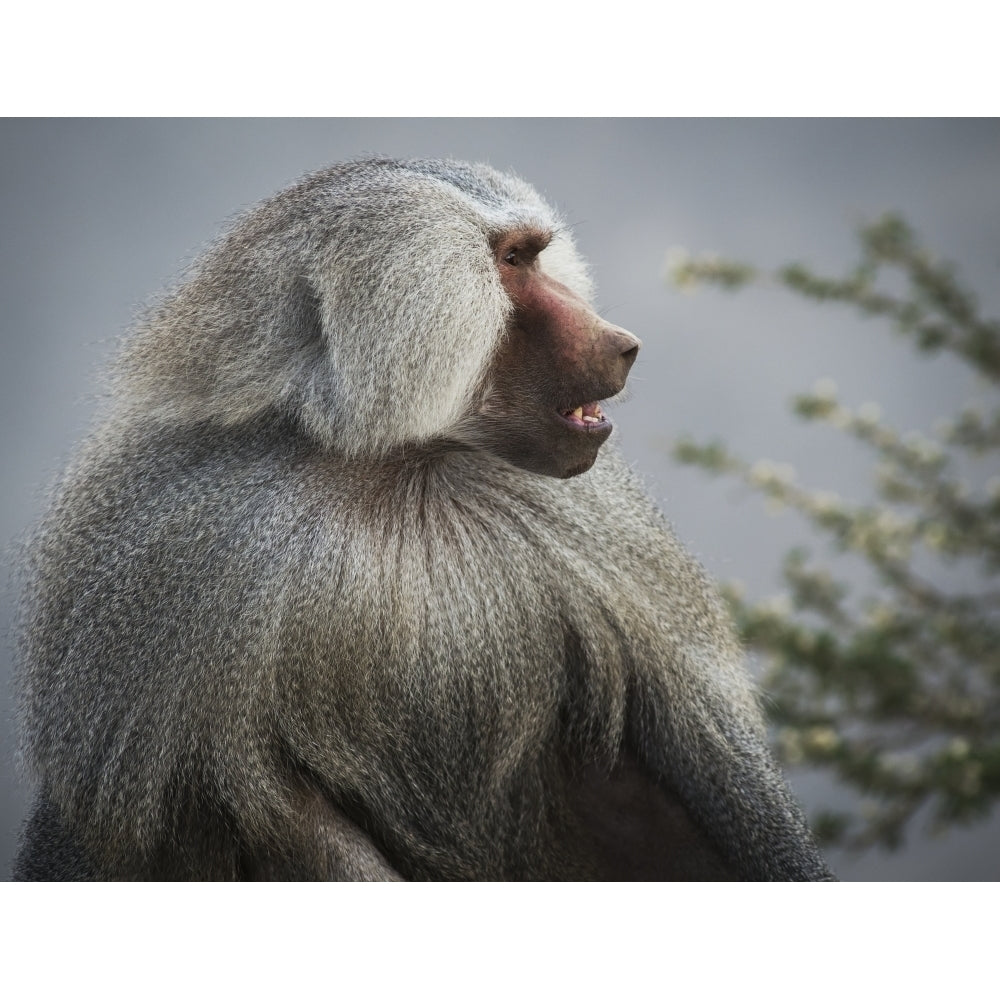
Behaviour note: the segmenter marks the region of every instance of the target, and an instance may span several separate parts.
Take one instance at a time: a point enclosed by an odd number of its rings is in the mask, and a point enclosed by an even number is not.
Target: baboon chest
[[[604,574],[591,567],[585,541],[555,545],[530,511],[513,505],[501,516],[485,508],[437,506],[418,517],[405,513],[388,522],[366,522],[351,532],[342,525],[323,573],[312,626],[295,631],[311,637],[312,654],[325,660],[326,703],[338,727],[347,725],[356,739],[423,747],[428,758],[494,769],[496,757],[507,761],[563,740],[562,728],[602,730],[619,725],[629,663],[625,608]]]

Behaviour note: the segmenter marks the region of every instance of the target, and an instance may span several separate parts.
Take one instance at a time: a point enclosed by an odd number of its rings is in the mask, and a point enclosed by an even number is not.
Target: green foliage
[[[933,260],[900,217],[887,216],[860,231],[860,261],[843,279],[821,277],[799,263],[766,275],[742,263],[675,257],[672,278],[682,288],[704,283],[731,290],[770,280],[817,303],[838,303],[866,316],[884,318],[919,351],[953,353],[986,381],[992,402],[990,413],[969,407],[941,426],[933,439],[917,433],[901,435],[886,423],[874,403],[852,410],[838,401],[835,385],[825,381],[793,400],[793,411],[804,420],[829,425],[865,444],[875,454],[876,503],[859,503],[797,485],[793,468],[766,461],[745,462],[721,444],[679,440],[672,451],[678,461],[739,478],[775,505],[800,511],[835,552],[851,553],[867,562],[876,581],[868,594],[837,581],[831,569],[799,549],[788,553],[783,564],[784,596],[764,602],[748,602],[737,587],[724,588],[746,644],[761,652],[769,668],[765,680],[779,755],[788,763],[826,768],[863,795],[857,812],[828,812],[813,818],[818,834],[828,841],[854,846],[898,846],[921,816],[942,827],[986,816],[1000,793],[1000,478],[974,491],[958,477],[957,467],[972,458],[994,460],[1000,445],[1000,322],[981,317],[975,297],[961,286],[950,265]],[[891,296],[877,286],[889,274],[904,278],[904,292]],[[925,569],[949,564],[978,573],[948,574]],[[975,587],[944,583],[950,578],[975,579]]]

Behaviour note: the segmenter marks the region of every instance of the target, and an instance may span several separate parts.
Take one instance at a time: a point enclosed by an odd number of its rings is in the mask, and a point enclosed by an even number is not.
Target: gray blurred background
[[[0,540],[13,543],[38,516],[47,486],[87,428],[95,404],[96,374],[144,301],[159,291],[232,215],[317,167],[366,152],[479,160],[520,173],[561,208],[594,270],[602,314],[640,336],[645,345],[632,376],[631,398],[617,408],[617,439],[682,537],[717,578],[743,580],[752,596],[777,592],[780,556],[792,544],[817,541],[795,516],[774,517],[735,485],[671,463],[665,441],[677,433],[724,438],[743,456],[792,462],[806,485],[869,498],[870,456],[849,442],[794,421],[786,401],[824,376],[835,379],[848,405],[877,399],[896,428],[925,430],[982,390],[957,363],[914,356],[878,324],[859,322],[835,307],[815,309],[774,291],[677,293],[664,281],[667,248],[679,246],[776,265],[796,259],[836,273],[854,259],[854,230],[888,209],[903,213],[933,250],[955,261],[989,313],[1000,314],[1000,125],[995,121],[447,120],[12,121],[0,122],[0,230],[3,364],[0,370],[4,477]],[[895,854],[831,855],[843,879],[991,880],[1000,877],[1000,816],[939,838],[920,835]],[[7,556],[0,624],[3,630],[3,707],[0,747],[0,871],[5,877],[29,796],[15,776],[13,711],[10,694],[12,596]],[[808,809],[841,799],[841,792],[816,774],[791,775]]]

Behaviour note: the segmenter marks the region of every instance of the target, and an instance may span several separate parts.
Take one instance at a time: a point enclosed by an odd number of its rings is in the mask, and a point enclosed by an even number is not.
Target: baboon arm
[[[728,754],[710,756],[684,762],[669,777],[692,817],[744,880],[777,881],[818,881],[835,879],[815,845],[804,816],[765,745],[748,742],[734,746]]]
[[[700,705],[701,711],[678,720],[671,712],[669,699],[646,698],[644,716],[636,730],[639,754],[647,768],[675,793],[689,815],[740,880],[813,881],[836,880],[818,850],[801,809],[790,790],[761,733],[735,712],[727,715],[720,700]]]

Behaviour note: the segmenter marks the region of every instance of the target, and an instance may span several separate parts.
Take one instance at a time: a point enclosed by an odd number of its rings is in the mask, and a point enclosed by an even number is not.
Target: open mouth
[[[559,415],[565,422],[578,429],[585,431],[595,431],[610,426],[610,422],[603,413],[598,402],[590,402],[576,407],[576,408],[559,411]]]

